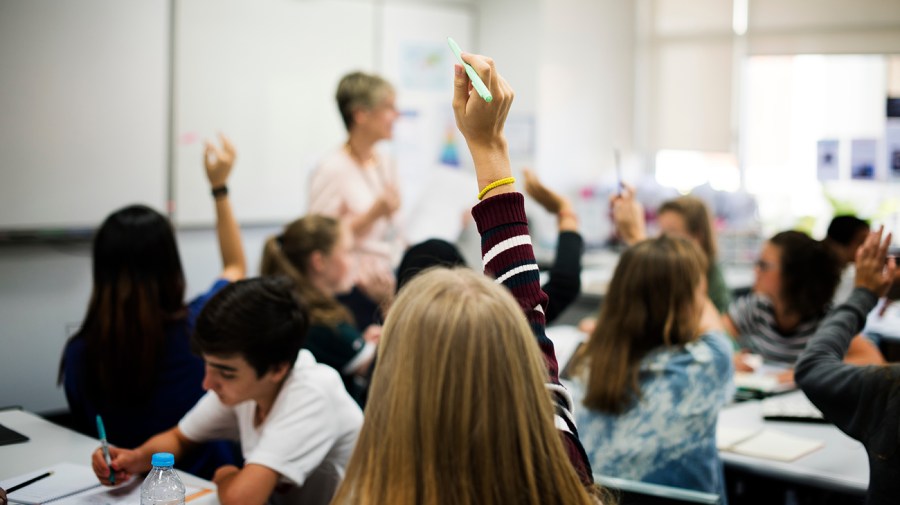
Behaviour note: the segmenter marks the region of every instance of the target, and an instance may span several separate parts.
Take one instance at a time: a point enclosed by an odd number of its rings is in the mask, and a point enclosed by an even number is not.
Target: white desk
[[[866,325],[862,333],[874,333],[891,342],[900,343],[900,301],[894,302],[888,307],[883,316],[879,315],[882,305],[883,299],[876,308],[868,315]]]
[[[0,423],[30,438],[29,442],[0,446],[0,480],[16,476],[61,462],[69,462],[89,466],[91,454],[99,445],[99,441],[49,422],[34,414],[19,410],[0,410]],[[179,475],[187,485],[216,489],[213,483],[192,475],[179,471]],[[219,503],[216,494],[212,493],[192,501],[192,505],[215,505]]]
[[[798,484],[848,493],[864,494],[868,487],[869,467],[866,452],[861,443],[847,436],[831,424],[767,421],[762,418],[760,401],[748,401],[729,406],[721,411],[718,419],[719,425],[731,428],[760,428],[764,426],[793,435],[824,441],[824,447],[791,462],[782,462],[746,456],[725,451],[719,453],[725,465],[748,472]],[[803,394],[798,392],[789,394]]]

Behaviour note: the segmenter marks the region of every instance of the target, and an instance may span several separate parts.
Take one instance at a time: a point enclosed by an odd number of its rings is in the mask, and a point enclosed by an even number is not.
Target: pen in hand
[[[111,466],[111,461],[108,442],[107,439],[105,429],[101,416],[97,414],[96,418],[97,428],[105,461],[109,469],[109,480],[110,484],[115,484],[115,472]]]

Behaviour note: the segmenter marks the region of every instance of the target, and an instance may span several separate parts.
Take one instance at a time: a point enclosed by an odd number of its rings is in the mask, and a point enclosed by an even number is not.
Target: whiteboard
[[[168,3],[156,0],[81,0],[72,3],[53,0],[3,0],[0,4],[0,192],[0,229],[7,230],[89,227],[97,226],[109,212],[128,203],[141,202],[162,210],[165,202],[168,101]]]
[[[287,0],[195,0],[178,3],[176,14],[175,130],[172,139],[175,150],[175,221],[181,225],[207,225],[213,222],[214,211],[202,165],[202,140],[214,137],[217,131],[225,132],[236,145],[238,156],[229,186],[234,209],[241,223],[282,223],[305,213],[308,175],[317,160],[344,141],[346,134],[333,96],[341,76],[353,70],[374,71],[376,10],[373,2],[353,0],[309,1]]]

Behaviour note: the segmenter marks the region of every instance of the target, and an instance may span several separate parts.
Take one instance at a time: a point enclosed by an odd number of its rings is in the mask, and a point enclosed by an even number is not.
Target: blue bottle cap
[[[157,467],[170,467],[174,465],[174,455],[170,453],[155,453],[152,457],[151,462],[152,466]]]

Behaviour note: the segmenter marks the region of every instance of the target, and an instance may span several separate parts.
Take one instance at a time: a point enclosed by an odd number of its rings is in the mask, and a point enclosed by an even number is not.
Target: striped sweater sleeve
[[[484,200],[473,208],[472,213],[481,237],[484,272],[509,289],[519,304],[527,319],[541,351],[547,368],[546,386],[552,394],[555,407],[555,423],[562,436],[570,460],[584,483],[591,484],[593,480],[589,461],[577,433],[572,413],[573,401],[567,390],[559,383],[558,366],[553,344],[547,336],[545,330],[545,312],[549,298],[541,289],[538,269],[531,242],[524,207],[524,197],[518,193],[504,193]]]

